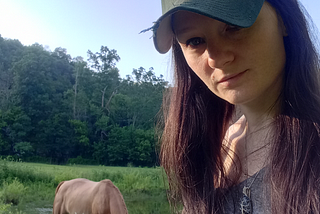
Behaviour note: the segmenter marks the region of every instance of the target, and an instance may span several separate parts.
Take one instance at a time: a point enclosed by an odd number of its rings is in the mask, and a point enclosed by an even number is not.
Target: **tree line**
[[[46,50],[42,45],[36,44],[29,46],[24,46],[17,40],[5,39],[0,36],[0,155],[17,157],[25,161],[38,161],[62,164],[67,163],[76,163],[113,165],[154,166],[157,162],[155,129],[156,117],[161,107],[163,91],[168,87],[168,82],[164,80],[162,75],[156,76],[152,67],[148,71],[142,67],[133,70],[132,75],[121,78],[116,64],[120,59],[116,50],[111,50],[106,46],[102,46],[99,52],[94,53],[89,50],[87,61],[80,57],[72,58],[64,48],[57,48],[53,51]]]

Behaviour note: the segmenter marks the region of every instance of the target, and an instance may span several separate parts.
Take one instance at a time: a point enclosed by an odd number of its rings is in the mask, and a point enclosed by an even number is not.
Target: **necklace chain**
[[[262,146],[248,154],[246,154],[245,158],[246,156],[246,160],[248,157],[256,152],[260,151],[261,150],[271,144],[270,143],[270,142]]]
[[[252,212],[251,190],[251,188],[256,179],[260,173],[262,169],[260,169],[256,174],[250,184],[251,185],[246,185],[243,187],[242,196],[240,200],[240,210],[242,214],[251,214]],[[268,143],[250,153],[251,154],[247,154],[247,134],[248,124],[246,124],[245,146],[246,157],[245,155],[246,162],[246,172],[247,170],[246,176],[249,176],[248,169],[248,157],[252,154],[264,148],[271,143]],[[250,135],[259,131],[267,127],[268,126],[265,126],[251,133],[250,134]],[[262,168],[265,166],[267,159],[266,157],[263,165]]]

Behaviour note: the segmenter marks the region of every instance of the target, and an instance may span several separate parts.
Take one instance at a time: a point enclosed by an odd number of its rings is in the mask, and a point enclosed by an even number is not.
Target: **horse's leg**
[[[61,194],[58,193],[58,191],[62,185],[65,181],[63,181],[59,183],[55,191],[55,197],[53,205],[53,214],[68,214],[64,211],[63,210],[62,202],[62,198]]]
[[[105,200],[105,197],[106,196],[97,194],[93,199],[92,204],[92,214],[111,214],[110,210],[110,206],[109,202]]]
[[[56,199],[55,198],[53,205],[53,214],[62,214],[61,211],[61,201]]]
[[[68,213],[65,208],[64,205],[61,204],[61,203],[58,203],[54,204],[53,210],[53,214],[68,214]]]

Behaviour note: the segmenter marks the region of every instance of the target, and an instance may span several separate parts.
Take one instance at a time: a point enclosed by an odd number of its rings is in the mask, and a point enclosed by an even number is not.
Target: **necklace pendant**
[[[240,204],[240,208],[241,214],[251,214],[252,208],[250,193],[250,188],[245,186],[243,188],[242,198],[241,196]]]

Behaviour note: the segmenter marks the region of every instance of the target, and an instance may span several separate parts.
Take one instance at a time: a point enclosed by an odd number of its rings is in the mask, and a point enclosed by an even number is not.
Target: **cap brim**
[[[209,1],[203,1],[195,6],[194,4],[190,6],[186,3],[185,5],[183,4],[168,11],[159,18],[154,28],[154,43],[155,47],[158,52],[163,54],[168,52],[172,45],[172,40],[174,36],[172,29],[171,22],[171,17],[175,12],[183,10],[193,12],[202,15],[233,25],[246,28],[251,26],[255,21],[261,10],[264,0],[246,1],[234,0],[232,4],[228,1],[225,0],[221,1],[216,1],[216,5],[211,2],[214,0],[210,0],[211,4],[203,3]]]
[[[154,33],[155,33],[153,38],[154,40],[154,44],[156,49],[159,53],[163,54],[167,53],[170,49],[172,45],[172,40],[174,35],[172,30],[171,21],[171,15],[172,14],[168,15],[160,22],[158,27],[157,28]]]

